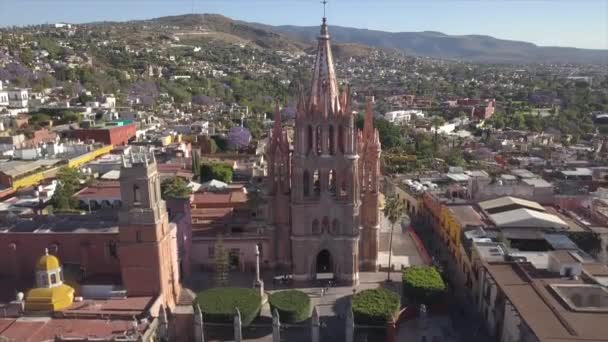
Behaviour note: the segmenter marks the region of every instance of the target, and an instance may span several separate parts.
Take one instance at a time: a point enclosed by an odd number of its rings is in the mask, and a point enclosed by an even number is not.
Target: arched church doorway
[[[331,255],[328,250],[324,249],[317,255],[316,262],[316,272],[317,274],[322,273],[333,273],[333,269],[332,264]]]

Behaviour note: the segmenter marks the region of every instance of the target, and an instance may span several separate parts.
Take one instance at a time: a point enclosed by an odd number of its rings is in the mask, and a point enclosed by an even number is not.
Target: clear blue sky
[[[542,45],[608,49],[608,0],[329,0],[327,13],[330,24],[390,31],[419,31],[430,30],[453,34],[483,34],[500,38],[527,41]],[[118,20],[143,19],[189,13],[219,13],[232,18],[269,24],[318,25],[322,14],[322,5],[316,0],[95,0],[0,0],[0,26],[50,23],[62,21],[76,23],[104,20]]]

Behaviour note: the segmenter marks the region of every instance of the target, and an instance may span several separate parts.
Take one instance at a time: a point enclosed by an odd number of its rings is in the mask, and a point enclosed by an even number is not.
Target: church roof
[[[317,106],[324,106],[326,100],[329,108],[338,112],[340,111],[339,90],[330,43],[330,36],[328,30],[326,18],[324,16],[321,28],[318,38],[318,44],[317,53],[315,59],[311,85],[311,95],[310,105],[314,107]]]
[[[25,302],[25,309],[28,311],[56,311],[66,309],[72,305],[74,296],[74,289],[67,285],[63,284],[58,286],[47,288],[34,288],[28,291]]]
[[[35,268],[39,271],[46,271],[55,270],[60,268],[60,263],[58,259],[58,258],[53,255],[48,253],[48,250],[45,250],[45,255],[42,256],[39,260]]]

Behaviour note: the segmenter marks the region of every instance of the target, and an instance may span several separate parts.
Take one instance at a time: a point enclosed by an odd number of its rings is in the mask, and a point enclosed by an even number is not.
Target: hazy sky
[[[542,45],[608,49],[608,0],[329,0],[327,13],[329,24],[392,31],[438,31],[450,34],[478,34],[489,35],[499,38],[527,41]],[[191,13],[219,13],[232,18],[269,24],[318,25],[322,14],[322,6],[318,0],[98,0],[0,0],[0,26],[48,23],[63,21],[76,23],[105,20],[115,20],[144,19],[168,15]]]

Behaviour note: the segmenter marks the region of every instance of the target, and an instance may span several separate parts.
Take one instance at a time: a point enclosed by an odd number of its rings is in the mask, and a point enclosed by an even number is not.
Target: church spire
[[[333,110],[340,111],[339,94],[338,84],[336,76],[330,42],[330,36],[328,30],[326,17],[323,17],[320,33],[318,37],[318,44],[317,53],[315,59],[310,95],[311,97],[310,102],[311,108],[319,110],[327,103],[328,107]]]
[[[279,101],[277,100],[275,108],[274,120],[273,135],[273,136],[277,136],[282,135],[282,121],[281,114],[279,106]]]

